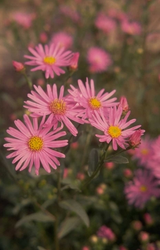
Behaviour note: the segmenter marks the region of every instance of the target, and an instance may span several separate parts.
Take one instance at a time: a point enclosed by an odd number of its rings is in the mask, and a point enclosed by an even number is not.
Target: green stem
[[[59,213],[58,211],[60,210],[58,208],[57,211],[55,218],[54,229],[55,248],[55,250],[59,250],[60,249],[59,246],[58,229]],[[58,173],[57,188],[57,207],[59,208],[59,204],[58,204],[60,200],[61,184],[61,173],[59,169]]]
[[[31,81],[27,75],[25,74],[27,73],[23,73],[23,75],[25,78],[27,82],[30,89],[32,89],[32,85],[33,85]]]

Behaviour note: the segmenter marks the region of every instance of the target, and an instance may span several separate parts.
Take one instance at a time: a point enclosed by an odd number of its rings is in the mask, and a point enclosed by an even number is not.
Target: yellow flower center
[[[95,110],[100,108],[101,106],[101,102],[94,97],[95,98],[90,98],[88,101],[89,105],[92,109],[96,109]]]
[[[66,103],[62,100],[55,99],[53,102],[51,102],[49,107],[51,111],[52,112],[57,115],[64,115],[66,111]]]
[[[109,135],[113,138],[118,138],[121,134],[121,129],[117,126],[110,126],[108,130]]]
[[[148,149],[145,148],[141,150],[142,155],[147,155],[149,153]]]
[[[147,191],[147,187],[143,185],[141,186],[140,187],[140,191],[142,192],[146,192]]]
[[[32,136],[29,140],[28,143],[29,149],[32,151],[40,151],[42,149],[43,145],[43,141],[40,137],[36,136]]]
[[[44,63],[51,65],[55,63],[56,61],[57,60],[53,57],[51,56],[47,56],[49,57],[45,57],[43,61],[44,61]]]

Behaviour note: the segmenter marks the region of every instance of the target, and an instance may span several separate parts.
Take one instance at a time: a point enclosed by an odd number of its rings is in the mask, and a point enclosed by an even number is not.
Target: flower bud
[[[89,250],[91,249],[87,246],[83,246],[82,250]]]
[[[79,52],[75,52],[77,53],[74,53],[70,61],[70,62],[69,68],[72,70],[76,70],[78,68],[78,64],[79,56],[80,55]]]
[[[134,148],[138,147],[138,146],[141,142],[141,136],[144,134],[145,130],[144,130],[139,129],[135,131],[131,136],[129,140],[129,143],[132,148]]]
[[[141,231],[139,235],[139,238],[141,242],[147,242],[149,239],[149,234],[147,232],[143,231]]]
[[[145,223],[148,225],[152,225],[153,224],[153,220],[150,214],[149,213],[145,213],[143,217],[144,217]]]
[[[137,220],[136,220],[132,222],[132,226],[134,229],[138,231],[142,229],[142,225],[141,221]]]
[[[122,108],[123,109],[123,113],[124,115],[129,111],[129,107],[126,97],[122,96],[120,99],[120,103],[119,104]]]
[[[133,175],[132,171],[128,168],[126,168],[126,170],[125,168],[123,172],[125,177],[128,178],[132,177]]]
[[[25,69],[24,65],[20,62],[14,61],[13,60],[12,64],[15,70],[15,71],[20,72],[24,71]]]

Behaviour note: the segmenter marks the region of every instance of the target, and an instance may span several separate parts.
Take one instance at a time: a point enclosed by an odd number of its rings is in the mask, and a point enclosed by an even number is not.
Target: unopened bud
[[[72,70],[76,70],[78,68],[78,64],[79,56],[80,55],[79,52],[75,52],[77,53],[74,53],[70,61],[70,62],[69,68]]]
[[[132,177],[133,173],[132,172],[129,168],[126,168],[126,170],[125,168],[123,172],[125,177],[128,178]]]
[[[139,235],[139,238],[141,242],[147,242],[149,239],[149,234],[147,232],[143,231],[141,231]]]
[[[124,115],[129,111],[129,107],[126,97],[122,96],[120,99],[120,103],[119,104],[122,108],[123,109],[123,113]]]
[[[129,143],[132,148],[134,148],[138,147],[138,146],[141,142],[141,136],[144,134],[145,130],[144,130],[139,129],[135,131],[131,136],[129,140]]]
[[[14,68],[17,72],[21,72],[25,70],[25,68],[23,64],[21,62],[13,61],[12,64]]]

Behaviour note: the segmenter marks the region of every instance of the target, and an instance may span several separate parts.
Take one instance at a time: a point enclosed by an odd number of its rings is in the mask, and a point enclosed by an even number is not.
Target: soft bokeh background
[[[54,202],[56,195],[56,173],[51,175],[42,174],[37,178],[28,174],[26,169],[23,173],[15,173],[13,165],[5,159],[6,151],[3,146],[6,129],[10,126],[14,126],[14,119],[21,119],[25,111],[23,107],[23,101],[27,99],[27,95],[30,90],[23,75],[15,71],[11,61],[25,62],[24,55],[29,54],[28,47],[35,47],[38,43],[49,44],[57,33],[63,32],[62,46],[67,46],[71,51],[80,53],[78,69],[68,81],[68,87],[70,83],[76,86],[78,78],[85,81],[86,77],[94,80],[97,91],[104,87],[108,93],[115,88],[118,100],[121,96],[126,96],[131,112],[131,118],[137,118],[137,124],[141,124],[150,138],[155,139],[160,135],[160,18],[160,0],[129,0],[100,0],[86,1],[82,0],[68,1],[59,0],[54,1],[48,0],[24,0],[18,1],[0,0],[0,6],[0,106],[0,138],[1,150],[0,187],[1,200],[0,205],[0,249],[5,250],[13,249],[17,250],[22,249],[26,250],[35,249],[54,249],[53,233],[54,234],[53,222],[44,217],[43,222],[38,217],[20,221],[23,217],[47,208],[51,212],[55,213]],[[60,249],[70,250],[83,249],[94,249],[98,250],[109,249],[117,250],[160,249],[160,218],[159,214],[160,204],[159,199],[152,197],[142,210],[128,204],[123,191],[125,184],[133,177],[133,173],[139,166],[128,154],[129,164],[113,164],[106,166],[101,174],[87,189],[83,195],[78,198],[85,208],[90,218],[90,224],[88,228],[81,222],[74,221],[75,225],[74,230],[63,235]],[[66,174],[64,181],[70,179],[75,184],[77,180],[83,180],[87,175],[88,157],[90,149],[98,145],[97,139],[93,137],[88,145],[86,139],[89,132],[89,128],[85,131],[81,129],[79,138],[72,142],[71,148],[67,155],[66,159],[62,164]],[[30,67],[26,67],[27,74],[34,84],[45,86],[45,80],[41,71],[30,72]],[[111,228],[115,236],[113,241],[106,237],[98,238],[97,231],[103,225]],[[109,61],[105,65],[102,55],[98,53],[93,60],[89,54],[89,50],[94,47],[103,50]],[[56,77],[49,82],[63,85],[65,76]],[[63,194],[67,197],[75,193],[72,189]],[[30,200],[30,196],[35,197],[38,202],[37,206]],[[146,222],[145,214],[149,214],[152,223]],[[91,61],[96,61],[98,67],[93,67]],[[129,175],[125,173],[126,169],[130,170]],[[61,222],[64,219],[62,211]],[[90,55],[95,56],[93,50]],[[68,38],[63,37],[66,33]],[[38,205],[43,204],[43,208]]]

